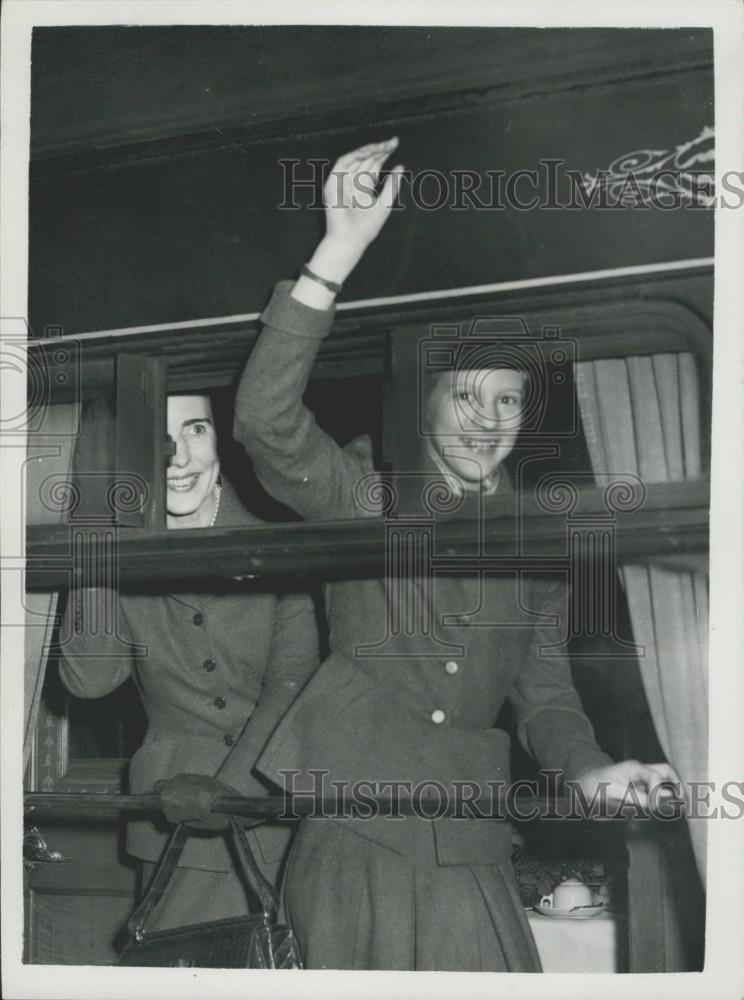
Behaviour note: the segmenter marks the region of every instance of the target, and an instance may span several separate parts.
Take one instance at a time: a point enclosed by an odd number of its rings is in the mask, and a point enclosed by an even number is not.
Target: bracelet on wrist
[[[328,280],[317,274],[306,264],[303,264],[300,274],[310,279],[323,286],[337,295],[342,289],[342,284]]]

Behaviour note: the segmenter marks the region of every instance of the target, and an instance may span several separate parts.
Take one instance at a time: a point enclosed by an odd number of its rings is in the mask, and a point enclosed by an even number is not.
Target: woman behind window
[[[84,698],[104,697],[131,676],[139,690],[148,722],[145,739],[129,765],[129,789],[134,793],[151,791],[157,782],[169,779],[164,795],[167,814],[176,804],[181,819],[188,819],[191,801],[198,801],[202,810],[225,786],[247,795],[266,795],[270,786],[250,773],[266,740],[317,665],[317,632],[313,603],[308,595],[209,593],[126,594],[107,589],[79,589],[70,594],[61,633],[61,678],[71,694]],[[168,433],[174,444],[165,482],[168,529],[246,527],[260,522],[242,506],[230,484],[221,478],[212,406],[206,396],[182,395],[167,398]],[[154,915],[152,930],[246,914],[248,902],[221,831],[193,830],[176,873]],[[148,884],[169,833],[168,825],[153,819],[134,819],[128,826],[127,851],[142,862],[144,885]],[[287,827],[271,826],[249,831],[257,861],[275,886],[291,832]]]

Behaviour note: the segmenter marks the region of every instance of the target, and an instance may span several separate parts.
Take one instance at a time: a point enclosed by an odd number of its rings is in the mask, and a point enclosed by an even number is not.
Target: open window
[[[268,527],[210,534],[203,532],[166,533],[162,511],[162,481],[167,445],[163,429],[166,392],[225,392],[228,399],[254,333],[233,329],[206,337],[195,329],[189,336],[179,332],[178,343],[161,334],[143,355],[141,342],[126,338],[87,343],[81,365],[86,396],[130,401],[125,422],[118,413],[116,454],[137,479],[131,490],[125,481],[115,502],[135,508],[116,513],[120,529],[119,550],[122,579],[141,586],[165,581],[166,575],[203,581],[244,575],[248,565],[254,580],[286,575],[317,576],[380,571],[385,535],[377,523],[291,524],[279,530]],[[641,557],[704,551],[707,544],[707,477],[711,342],[708,328],[690,311],[674,302],[617,302],[521,312],[533,337],[545,327],[558,329],[562,339],[576,342],[582,360],[689,353],[697,375],[701,459],[698,473],[682,491],[662,481],[647,481],[643,505],[617,514],[618,552]],[[428,337],[433,317],[431,307],[420,320],[393,315],[340,318],[338,329],[321,351],[308,391],[308,401],[331,432],[341,438],[369,433],[385,460],[390,457],[390,426],[400,427],[396,401],[383,403],[386,342],[391,330],[399,331],[393,337]],[[31,588],[67,585],[68,528],[41,523],[30,515],[28,537],[28,580]],[[551,439],[549,427],[541,442],[543,458],[572,473],[580,486],[582,510],[604,505],[604,490],[578,475],[581,467],[586,474],[586,449],[577,435]],[[565,517],[525,498],[524,515],[530,518],[531,536],[544,540],[545,554],[563,552],[562,527]],[[440,306],[435,313],[450,325],[469,324],[474,316],[504,309],[499,303],[479,303],[477,314],[460,303]],[[540,478],[548,467],[532,461],[522,464],[531,483]],[[458,521],[454,518],[446,539],[458,546]],[[494,542],[499,543],[498,518],[491,525]],[[70,397],[69,391],[55,394],[62,402]],[[295,548],[291,559],[286,557],[287,546]],[[142,479],[148,490],[135,488]]]
[[[543,351],[547,406],[521,436],[509,461],[509,473],[517,486],[519,535],[515,546],[514,510],[494,505],[484,512],[456,508],[437,528],[437,544],[459,562],[473,556],[473,525],[477,522],[486,553],[501,570],[564,575],[573,587],[570,643],[575,675],[607,750],[619,756],[640,754],[642,722],[624,720],[608,705],[607,690],[619,686],[624,705],[638,704],[638,718],[652,711],[651,734],[671,757],[670,731],[654,698],[669,675],[663,649],[640,660],[638,647],[650,648],[648,638],[638,634],[639,602],[649,608],[660,594],[706,608],[704,577],[708,530],[708,464],[711,332],[688,308],[665,300],[583,301],[574,295],[548,307],[527,303],[507,311],[525,321],[524,339]],[[288,579],[310,583],[384,572],[387,545],[384,518],[303,524],[261,492],[241,447],[230,440],[233,390],[255,330],[194,331],[173,337],[95,339],[81,346],[81,388],[53,391],[50,412],[78,421],[67,452],[53,466],[28,472],[28,582],[32,598],[63,591],[93,565],[103,538],[116,538],[118,586],[148,592],[232,586],[267,590]],[[453,301],[403,314],[339,315],[337,329],[321,350],[305,399],[323,428],[344,445],[363,434],[369,438],[376,464],[389,472],[411,469],[404,427],[418,427],[421,345],[442,327],[442,341],[465,338],[478,317],[508,315],[503,303]],[[256,528],[166,531],[162,482],[168,458],[164,403],[169,392],[209,394],[213,401],[225,473],[265,524]],[[105,738],[97,722],[56,696],[48,680],[33,749],[32,788],[44,788],[45,739],[55,744],[54,788],[118,788],[137,713],[124,690],[111,701]],[[668,422],[658,427],[653,447],[656,456],[669,444],[683,464],[650,466],[645,456],[605,467],[600,461],[610,433],[614,444],[639,440],[636,418],[651,428],[653,408]],[[659,865],[659,845],[642,844],[633,879],[637,898]],[[59,509],[53,519],[38,490],[48,473],[57,477]],[[630,934],[633,968],[644,967],[640,952],[654,950],[646,935]],[[45,659],[41,650],[28,667],[38,693]],[[599,376],[609,383],[614,396],[587,389]],[[696,684],[705,684],[698,660],[686,661]],[[690,752],[704,738],[698,718]],[[625,371],[625,391],[619,393],[617,371]],[[36,345],[51,358],[51,345]]]

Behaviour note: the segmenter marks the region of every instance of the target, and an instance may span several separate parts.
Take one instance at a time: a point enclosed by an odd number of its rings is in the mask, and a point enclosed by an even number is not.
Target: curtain
[[[577,394],[593,471],[604,486],[612,476],[631,473],[646,483],[683,482],[702,475],[698,374],[694,359],[690,352],[578,362],[575,367]],[[618,570],[625,590],[635,642],[646,650],[639,658],[642,679],[658,738],[668,762],[675,768],[688,792],[687,783],[707,780],[708,716],[707,675],[708,599],[707,563],[691,558],[686,566],[663,560],[645,565],[624,565]],[[705,820],[690,821],[690,832],[698,869],[705,880]]]
[[[29,431],[27,442],[26,481],[26,521],[28,525],[52,525],[62,523],[66,518],[69,496],[66,484],[69,480],[72,454],[76,435],[79,409],[78,404],[62,404],[45,407],[43,421],[39,429]],[[56,622],[58,595],[56,591],[26,593],[25,602],[24,686],[24,769],[28,764],[33,744],[39,706],[46,670],[49,647]]]

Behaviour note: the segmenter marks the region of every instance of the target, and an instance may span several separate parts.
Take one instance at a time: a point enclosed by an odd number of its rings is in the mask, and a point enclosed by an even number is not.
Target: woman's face
[[[441,462],[460,479],[470,483],[481,483],[494,476],[499,466],[514,448],[521,423],[527,392],[526,375],[518,371],[506,369],[472,369],[448,372],[439,376],[429,395],[427,409],[429,443]]]
[[[215,498],[213,490],[219,475],[219,461],[217,451],[217,442],[210,401],[206,396],[168,396],[167,405],[167,428],[175,448],[175,454],[171,457],[167,472],[167,490],[166,503],[169,527],[195,527],[208,525],[214,511]]]

